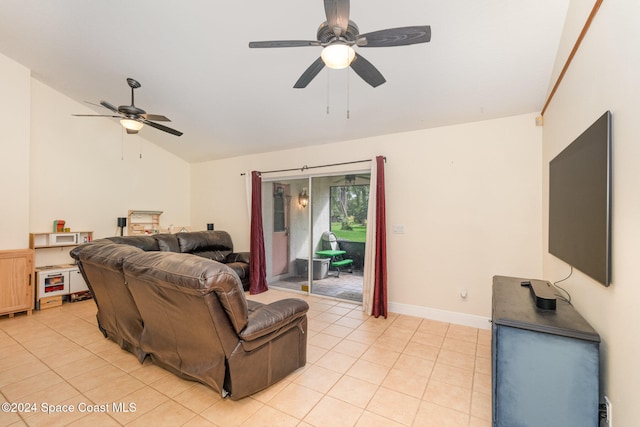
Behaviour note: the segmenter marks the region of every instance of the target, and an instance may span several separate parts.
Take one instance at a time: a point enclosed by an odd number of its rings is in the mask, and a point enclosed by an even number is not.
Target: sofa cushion
[[[124,244],[136,247],[145,251],[159,251],[160,249],[158,242],[153,236],[146,236],[143,235],[139,236],[127,236],[123,237],[119,236],[109,237],[105,238],[112,242],[118,244]]]
[[[243,284],[247,282],[250,278],[249,264],[240,262],[234,262],[230,263],[225,264],[233,270],[238,276]]]
[[[157,234],[152,236],[158,242],[159,250],[167,252],[180,252],[180,249],[177,237],[173,234]]]
[[[224,261],[224,263],[228,264],[229,263],[243,263],[250,264],[250,252],[241,252],[235,253],[229,253],[226,257]]]
[[[303,300],[295,298],[289,298],[282,300],[276,301],[267,305],[258,306],[253,308],[250,313],[248,325],[240,334],[241,338],[247,341],[251,341],[256,340],[290,325],[294,320],[305,316],[309,308],[308,304]]]
[[[196,251],[191,254],[195,255],[212,260],[223,263],[227,263],[225,261],[226,257],[224,253],[219,251]]]
[[[185,253],[194,253],[208,251],[233,252],[233,245],[231,237],[227,232],[219,230],[213,231],[206,231],[182,233],[175,234],[179,243],[180,252]]]

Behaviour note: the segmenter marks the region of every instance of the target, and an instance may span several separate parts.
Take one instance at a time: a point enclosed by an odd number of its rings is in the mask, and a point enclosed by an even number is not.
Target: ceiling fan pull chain
[[[330,101],[330,81],[329,72],[328,69],[326,74],[327,76],[327,87],[326,106],[326,114],[329,115],[330,111],[329,107]]]
[[[350,67],[348,67],[347,70],[347,105],[346,118],[349,119],[350,117]]]

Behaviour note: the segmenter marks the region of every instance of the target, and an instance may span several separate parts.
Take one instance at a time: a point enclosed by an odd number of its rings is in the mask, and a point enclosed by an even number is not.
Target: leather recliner
[[[261,390],[278,381],[306,363],[307,303],[299,299],[286,299],[267,304],[246,301],[245,295],[230,268],[192,255],[161,252],[133,255],[124,261],[123,268],[127,285],[144,321],[144,326],[140,340],[141,347],[149,354],[153,362],[185,378],[202,382],[235,400]]]
[[[288,299],[266,304],[247,300],[238,276],[230,266],[193,254],[155,250],[150,236],[136,236],[125,245],[103,239],[75,248],[72,253],[94,297],[98,310],[97,316],[100,329],[107,337],[135,355],[142,362],[148,355],[153,362],[182,377],[204,383],[232,399],[239,399],[271,385],[306,363],[307,303],[299,299]]]

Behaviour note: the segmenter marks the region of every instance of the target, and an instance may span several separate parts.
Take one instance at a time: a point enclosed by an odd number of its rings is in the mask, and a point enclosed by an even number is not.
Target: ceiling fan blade
[[[72,114],[72,116],[87,117],[104,117],[117,118],[121,118],[121,116],[111,115],[104,115],[86,114]]]
[[[143,118],[147,120],[156,121],[163,121],[170,122],[171,120],[165,116],[164,115],[146,114],[147,113],[139,115]]]
[[[407,45],[430,42],[431,36],[431,31],[430,26],[415,26],[396,28],[377,31],[359,35],[359,39],[367,39],[365,44],[356,43],[361,47],[387,47]]]
[[[101,108],[104,107],[100,104],[97,104],[93,102],[88,101],[84,101],[84,103],[91,105],[101,107]]]
[[[142,119],[138,120],[145,124],[155,128],[174,135],[179,136],[183,135],[183,133],[174,129],[168,127],[145,119]]]
[[[333,30],[336,36],[346,33],[349,24],[350,4],[350,0],[324,0],[324,5],[328,26]],[[336,28],[340,28],[340,34],[336,33]]]
[[[281,40],[277,41],[261,41],[249,42],[249,48],[273,48],[294,47],[317,46],[321,45],[319,41],[292,40]]]
[[[359,54],[356,54],[354,59],[350,65],[353,70],[366,82],[374,88],[386,82],[386,80],[378,70],[372,64]]]
[[[101,99],[100,104],[102,106],[114,112],[119,114],[119,112],[117,108],[113,105],[106,101],[102,100]]]
[[[320,71],[324,68],[325,64],[321,57],[320,57],[310,65],[301,76],[295,84],[293,88],[305,88]]]

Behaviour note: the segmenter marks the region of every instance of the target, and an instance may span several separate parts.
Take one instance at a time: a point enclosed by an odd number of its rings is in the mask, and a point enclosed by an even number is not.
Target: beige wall
[[[30,130],[29,126],[30,92],[30,73],[28,69],[1,55],[0,56],[0,111],[0,128],[3,132],[0,141],[0,250],[28,248],[29,218],[29,160]]]
[[[637,356],[640,352],[640,337],[636,331],[640,316],[637,304],[640,300],[640,264],[637,259],[640,252],[640,199],[638,195],[640,179],[640,129],[638,125],[640,90],[640,50],[638,46],[640,35],[637,19],[640,15],[640,3],[628,1],[604,2],[594,21],[545,116],[543,158],[544,196],[544,277],[550,280],[560,278],[569,273],[569,266],[546,253],[548,162],[608,109],[612,112],[613,170],[613,213],[612,284],[606,288],[576,271],[566,284],[574,305],[601,335],[601,393],[607,395],[612,402],[616,427],[637,425],[640,415],[637,401],[640,394],[640,372],[637,368]],[[584,24],[593,2],[572,1],[562,43],[562,51],[568,51],[577,38],[581,25],[571,24],[578,21]]]
[[[542,272],[541,205],[541,128],[535,126],[535,114],[426,130],[202,163],[192,165],[192,207],[194,223],[216,222],[216,227],[230,231],[239,250],[249,248],[249,223],[242,172],[253,169],[264,170],[298,167],[372,158],[377,154],[386,156],[388,265],[389,300],[392,311],[445,319],[487,327],[491,308],[491,279],[494,274],[540,277]],[[404,225],[405,234],[391,234],[392,225]],[[462,286],[469,291],[465,301],[459,295]],[[299,177],[304,174],[298,171],[288,174]],[[322,171],[330,174],[338,168]],[[350,167],[360,169],[362,164]]]

